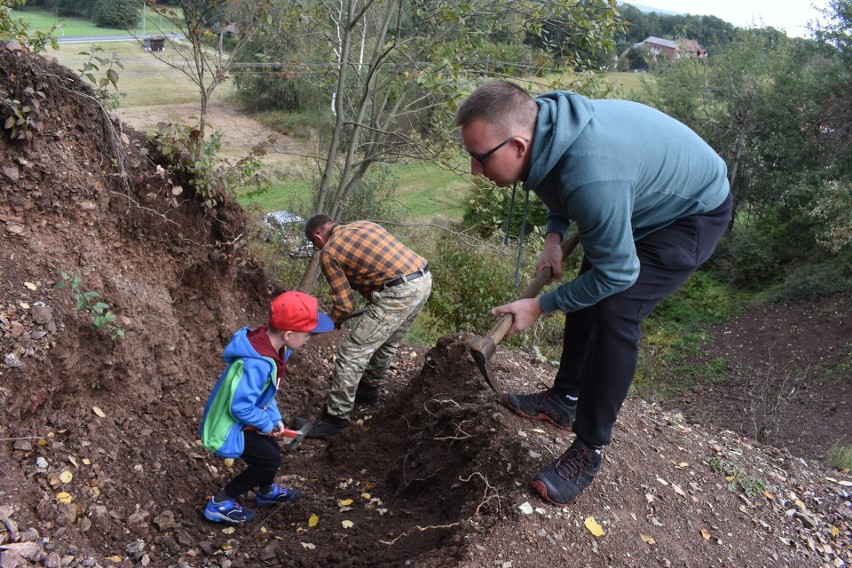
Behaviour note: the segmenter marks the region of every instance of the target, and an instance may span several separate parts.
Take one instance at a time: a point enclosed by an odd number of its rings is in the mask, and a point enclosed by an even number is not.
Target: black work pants
[[[730,219],[732,200],[730,194],[725,202],[713,211],[683,218],[635,242],[641,269],[637,281],[628,289],[608,297],[590,307],[566,314],[562,356],[554,384],[563,393],[579,397],[574,428],[575,434],[589,444],[600,446],[609,444],[614,423],[631,386],[638,362],[638,345],[641,334],[640,325],[661,299],[678,289],[695,270],[709,258],[726,229]],[[581,272],[592,268],[584,258]]]
[[[224,488],[229,497],[233,499],[238,497],[255,487],[266,487],[274,483],[274,477],[282,463],[282,459],[280,447],[276,439],[269,436],[260,435],[256,430],[244,430],[245,446],[241,459],[247,463],[248,467],[229,482]]]

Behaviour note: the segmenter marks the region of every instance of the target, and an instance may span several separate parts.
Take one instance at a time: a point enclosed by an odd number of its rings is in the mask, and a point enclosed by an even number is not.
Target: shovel
[[[295,417],[291,423],[289,428],[284,430],[281,435],[284,437],[291,438],[291,441],[284,447],[288,451],[294,451],[303,440],[312,427],[312,422],[300,417]]]
[[[486,335],[472,339],[469,344],[470,353],[476,363],[486,382],[495,392],[499,392],[494,386],[490,378],[488,370],[488,362],[496,351],[496,347],[511,327],[513,323],[513,317],[511,313],[501,314],[496,323]],[[551,267],[545,267],[538,272],[533,280],[523,291],[518,299],[524,299],[536,297],[551,276]],[[579,235],[576,231],[562,244],[562,256],[563,260],[569,256],[579,242]]]

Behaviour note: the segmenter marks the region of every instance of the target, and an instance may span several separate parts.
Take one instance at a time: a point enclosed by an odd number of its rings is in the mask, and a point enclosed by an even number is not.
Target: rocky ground
[[[31,140],[0,139],[0,357],[0,521],[0,566],[191,566],[195,567],[304,566],[524,567],[529,566],[842,566],[852,562],[850,475],[825,468],[819,458],[828,438],[849,445],[849,296],[832,298],[814,306],[784,306],[745,317],[714,330],[713,355],[730,361],[730,384],[694,394],[675,406],[628,399],[597,480],[571,507],[555,510],[528,489],[529,478],[568,447],[572,437],[543,423],[525,421],[502,408],[467,353],[467,336],[444,337],[434,346],[404,346],[377,406],[356,407],[356,424],[330,443],[307,441],[286,456],[279,482],[303,490],[301,502],[261,513],[251,525],[227,528],[202,519],[203,501],[240,469],[199,448],[196,434],[204,400],[221,369],[220,351],[235,329],[262,322],[266,305],[281,289],[244,250],[244,237],[251,229],[241,209],[225,198],[213,210],[203,210],[184,182],[157,168],[157,159],[136,132],[108,116],[81,82],[62,68],[8,44],[0,47],[0,89],[16,100],[39,99]],[[313,416],[322,404],[340,331],[316,338],[292,358],[279,404],[288,418]],[[780,419],[760,434],[776,446],[755,442],[731,394],[756,375],[799,376],[803,357],[813,360]],[[534,390],[551,380],[553,368],[527,355],[499,350],[491,362],[496,383],[505,389]],[[94,290],[116,315],[124,341],[93,329],[90,311],[76,309],[74,289],[53,287],[65,275],[81,277],[77,295]],[[782,362],[770,346],[794,345],[800,359]],[[789,427],[804,433],[791,448],[777,435]],[[795,326],[776,324],[778,316],[802,312]],[[760,355],[772,352],[771,367],[760,366]]]

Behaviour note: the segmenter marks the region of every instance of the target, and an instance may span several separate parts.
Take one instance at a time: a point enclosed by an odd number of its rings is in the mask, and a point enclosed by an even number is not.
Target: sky
[[[819,18],[820,14],[814,6],[824,8],[829,0],[646,0],[639,0],[628,3],[675,13],[699,15],[713,15],[738,27],[763,27],[768,26],[785,31],[789,37],[812,37],[806,28],[808,22]]]

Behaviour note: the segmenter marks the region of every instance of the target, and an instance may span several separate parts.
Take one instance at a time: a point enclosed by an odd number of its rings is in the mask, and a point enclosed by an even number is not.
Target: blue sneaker
[[[204,510],[204,517],[210,521],[237,524],[245,523],[254,519],[256,515],[253,511],[245,509],[238,504],[235,500],[227,500],[217,504],[211,497]]]
[[[273,507],[280,504],[294,502],[299,500],[301,496],[300,490],[283,488],[273,483],[271,492],[266,494],[256,493],[256,504],[261,507]]]

